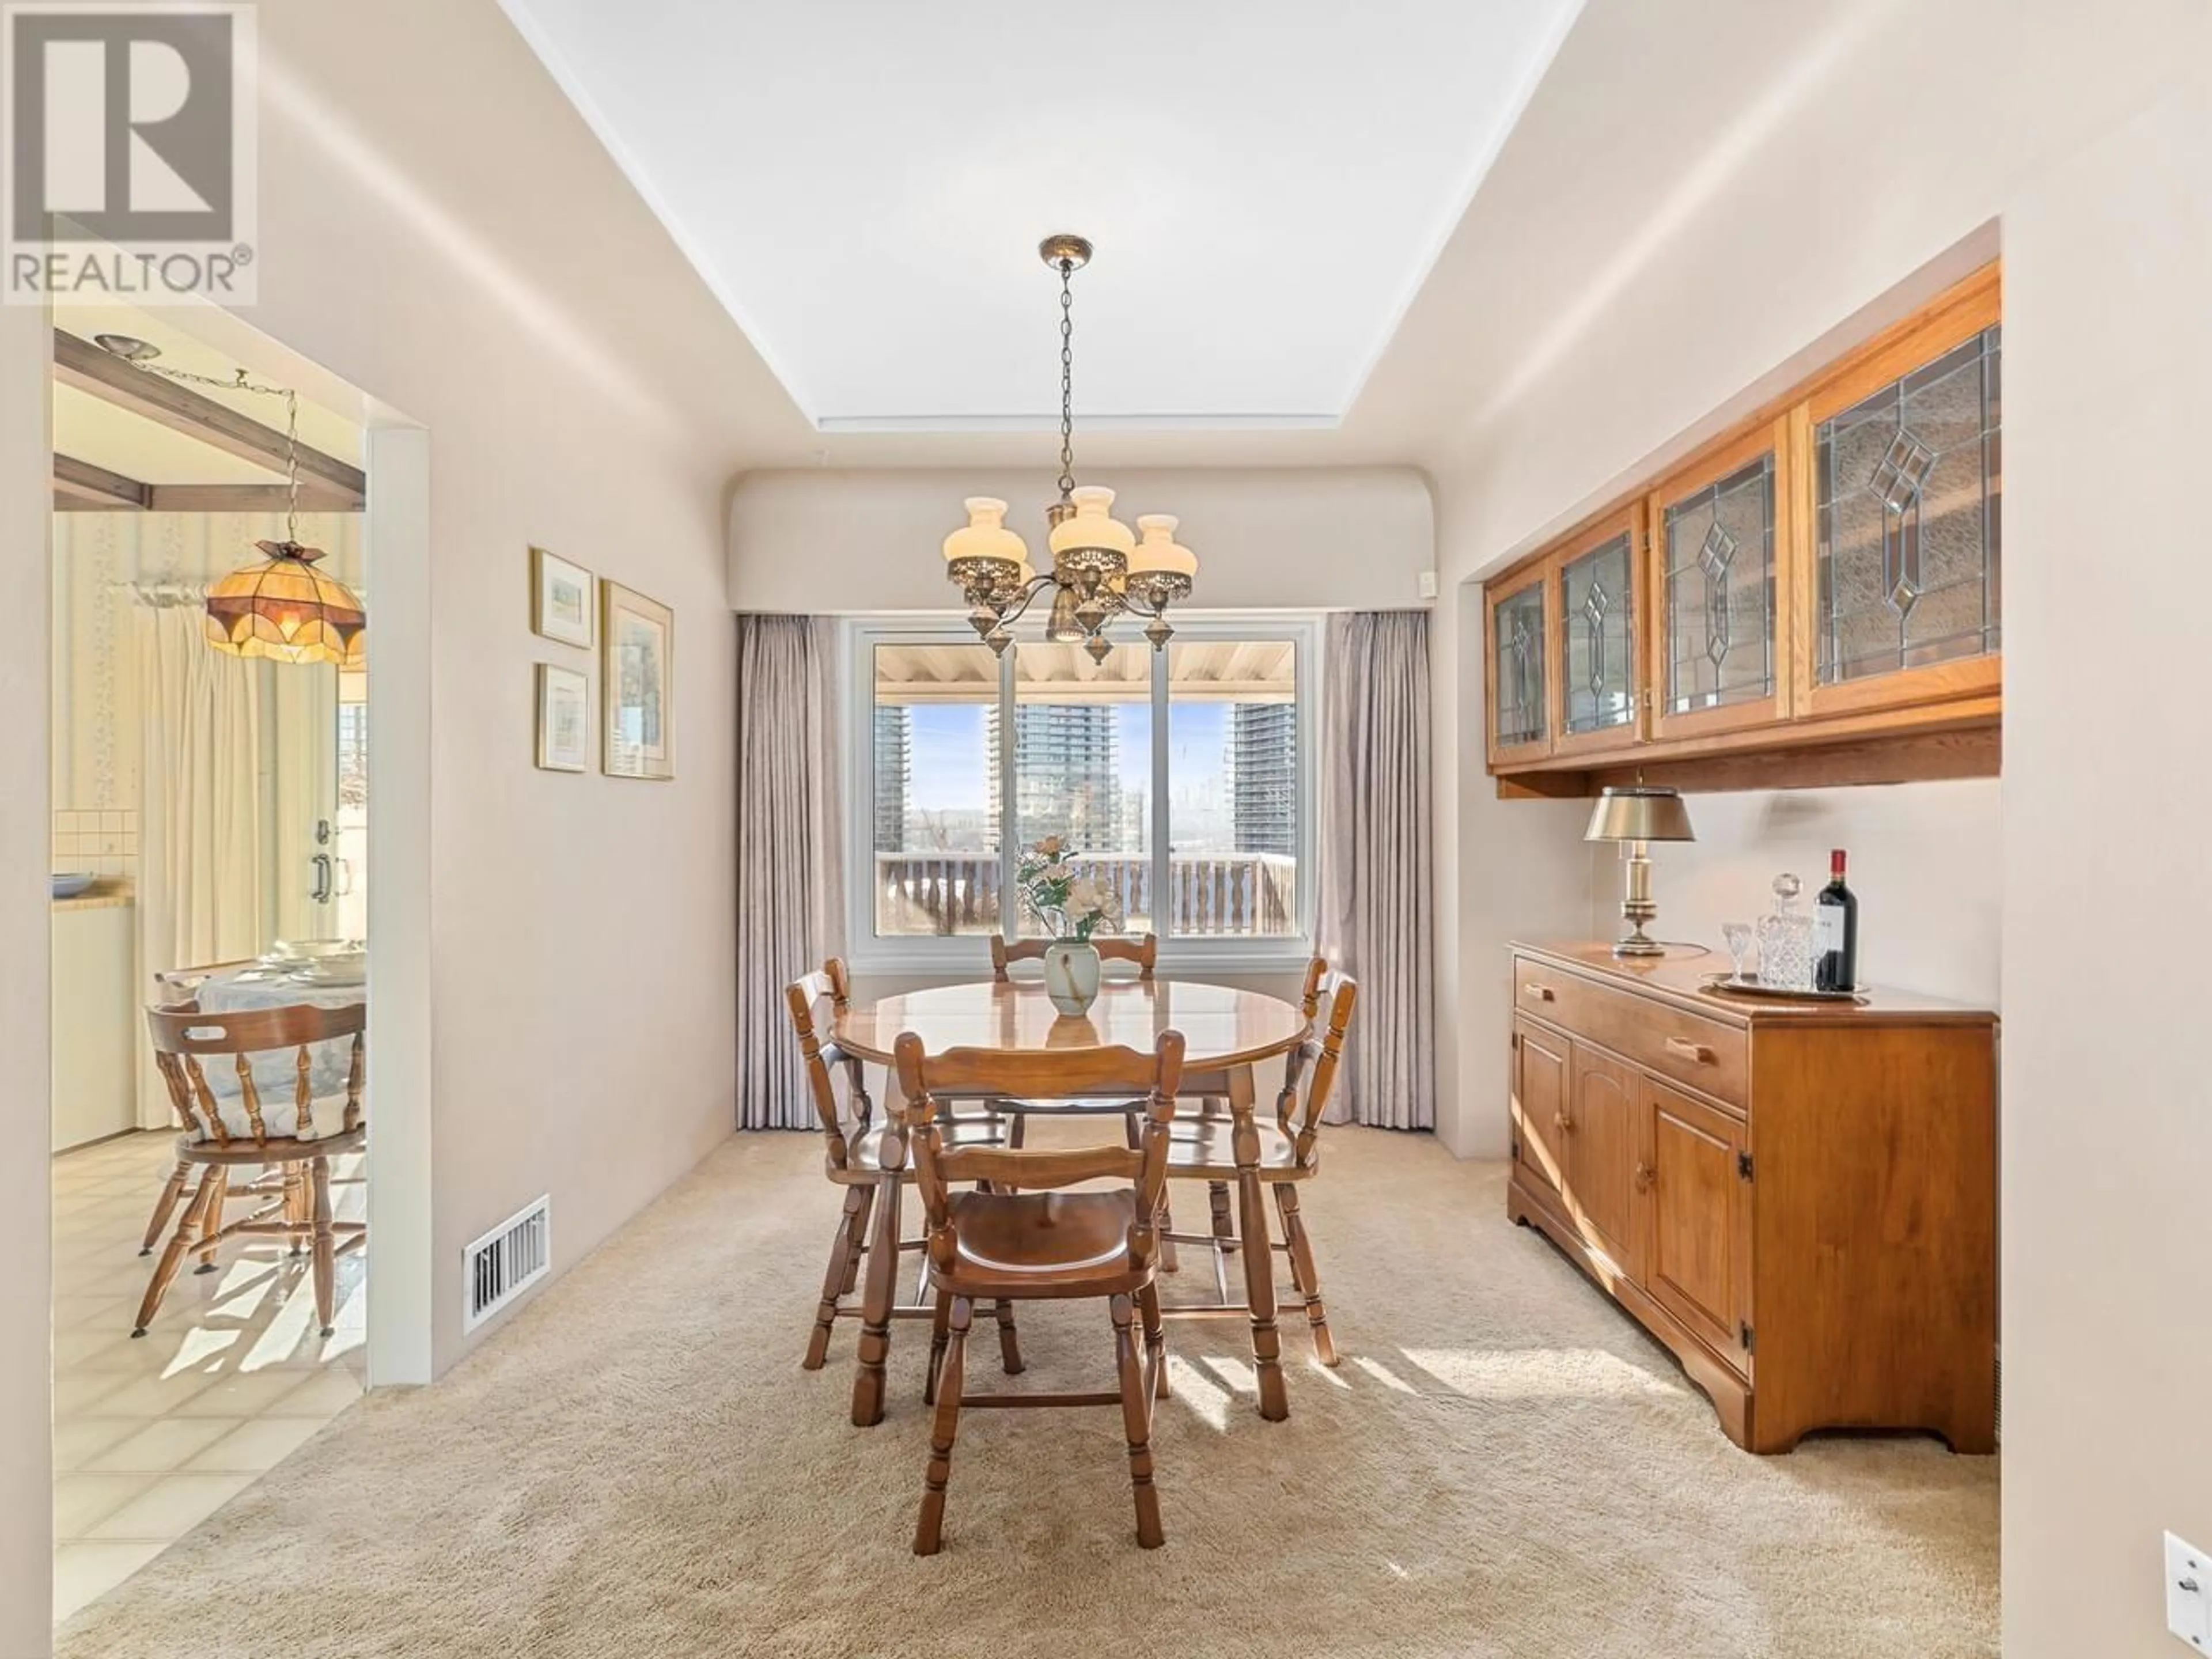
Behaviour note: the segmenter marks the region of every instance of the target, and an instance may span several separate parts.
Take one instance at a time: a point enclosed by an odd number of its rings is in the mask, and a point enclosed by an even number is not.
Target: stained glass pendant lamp
[[[366,618],[362,599],[344,583],[316,568],[325,553],[298,541],[299,480],[296,391],[250,382],[242,368],[228,382],[152,363],[158,349],[126,337],[101,335],[96,343],[146,372],[173,380],[283,398],[287,411],[287,512],[284,539],[254,543],[264,558],[234,570],[213,585],[205,599],[204,635],[214,648],[234,654],[289,663],[325,663],[345,670],[365,666]]]

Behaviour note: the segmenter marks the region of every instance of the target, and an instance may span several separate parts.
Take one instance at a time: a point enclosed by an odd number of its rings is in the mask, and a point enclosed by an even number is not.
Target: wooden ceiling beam
[[[281,515],[286,509],[288,491],[283,484],[149,484],[69,456],[56,454],[53,464],[54,510],[60,512],[118,511]],[[356,513],[362,510],[359,501],[337,493],[303,486],[299,504],[301,513]]]
[[[283,474],[286,467],[286,434],[185,386],[150,373],[58,327],[54,336],[55,380],[226,453]],[[296,454],[304,496],[310,487],[331,504],[319,510],[358,510],[365,504],[366,478],[362,470],[302,443]]]
[[[287,509],[287,488],[280,484],[155,484],[150,485],[149,510],[156,512],[251,514],[282,514]],[[359,513],[364,509],[360,496],[309,486],[303,478],[298,507],[301,513]]]
[[[148,511],[152,490],[148,484],[74,458],[58,453],[52,458],[55,510],[59,511],[112,510]]]

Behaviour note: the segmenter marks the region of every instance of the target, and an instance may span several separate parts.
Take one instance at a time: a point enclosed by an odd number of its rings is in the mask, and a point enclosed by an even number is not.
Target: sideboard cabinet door
[[[1639,1131],[1644,1074],[1632,1066],[1577,1044],[1573,1044],[1568,1160],[1574,1218],[1584,1239],[1632,1280],[1640,1277],[1641,1265],[1636,1223]]]
[[[1727,1363],[1747,1375],[1752,1364],[1745,1334],[1749,1320],[1749,1204],[1741,1161],[1747,1149],[1744,1127],[1735,1118],[1648,1076],[1644,1083],[1647,1159],[1638,1170],[1646,1245],[1643,1285],[1649,1294]]]
[[[1565,1158],[1565,1129],[1569,1101],[1569,1046],[1566,1040],[1526,1019],[1516,1018],[1514,1030],[1512,1107],[1515,1160],[1522,1176],[1564,1209],[1567,1178]]]

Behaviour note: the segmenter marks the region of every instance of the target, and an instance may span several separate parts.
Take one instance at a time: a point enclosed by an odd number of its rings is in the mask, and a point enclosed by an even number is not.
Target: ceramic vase
[[[1044,984],[1054,1007],[1066,1016],[1080,1016],[1087,1012],[1097,996],[1102,968],[1097,947],[1085,941],[1059,939],[1047,945],[1042,957]]]

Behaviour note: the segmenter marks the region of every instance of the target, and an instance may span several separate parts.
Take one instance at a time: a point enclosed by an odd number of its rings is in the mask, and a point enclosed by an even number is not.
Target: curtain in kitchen
[[[135,607],[133,616],[140,711],[141,831],[137,900],[143,985],[155,973],[252,957],[266,946],[264,828],[261,787],[264,734],[256,664],[210,648],[203,635],[204,613],[197,605]],[[170,1108],[147,1067],[142,1067],[142,1121],[167,1122]]]
[[[738,627],[737,708],[738,1008],[738,1125],[745,1128],[814,1128],[817,1121],[784,1000],[785,986],[842,950],[843,907],[839,774],[839,638],[836,622],[826,617],[740,615]]]
[[[1433,862],[1431,802],[1431,680],[1427,615],[1420,611],[1334,614],[1328,625],[1320,743],[1323,793],[1321,831],[1318,947],[1332,963],[1359,981],[1359,1000],[1329,1118],[1401,1129],[1431,1129],[1435,1122]]]

